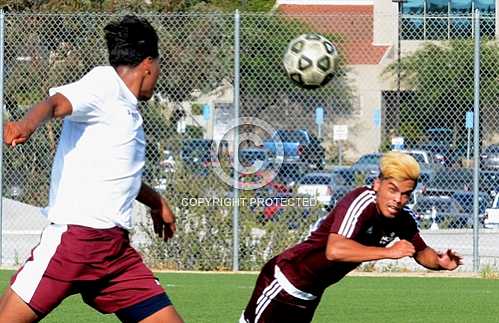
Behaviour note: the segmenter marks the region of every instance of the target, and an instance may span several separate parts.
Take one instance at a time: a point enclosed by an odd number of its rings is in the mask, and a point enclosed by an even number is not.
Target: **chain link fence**
[[[231,15],[219,14],[145,15],[159,33],[162,71],[154,98],[141,106],[148,145],[144,180],[170,200],[177,217],[178,231],[174,239],[165,243],[154,237],[146,208],[136,205],[133,241],[148,263],[156,268],[183,270],[257,270],[268,259],[306,236],[314,223],[332,209],[337,200],[357,185],[369,185],[377,175],[380,153],[399,148],[410,153],[422,164],[423,176],[411,202],[425,239],[437,249],[451,247],[465,255],[465,270],[473,270],[473,166],[480,166],[479,181],[479,251],[481,266],[494,265],[499,258],[498,241],[499,142],[497,98],[499,65],[497,45],[493,42],[495,27],[488,27],[481,40],[480,119],[480,165],[473,165],[473,129],[467,127],[474,100],[474,37],[467,27],[453,28],[449,18],[441,26],[446,30],[428,37],[426,23],[436,28],[433,23],[409,14],[398,16],[367,13],[315,15],[280,14]],[[4,119],[19,119],[31,105],[46,97],[48,88],[77,80],[95,65],[107,64],[107,55],[102,30],[107,23],[119,16],[99,14],[58,15],[54,14],[5,14],[4,18]],[[47,205],[50,171],[60,128],[59,121],[52,121],[39,129],[27,143],[14,149],[3,149],[2,263],[15,266],[24,261],[45,223],[38,208]],[[321,33],[334,43],[339,53],[339,66],[332,81],[325,86],[314,90],[302,89],[290,81],[283,71],[282,58],[290,40],[308,31]],[[375,26],[401,27],[400,39],[393,39],[395,33]],[[462,19],[473,22],[471,15]]]

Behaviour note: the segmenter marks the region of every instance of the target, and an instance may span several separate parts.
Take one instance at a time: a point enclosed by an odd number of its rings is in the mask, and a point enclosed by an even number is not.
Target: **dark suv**
[[[320,140],[313,135],[306,129],[298,129],[292,130],[278,129],[272,136],[272,137],[264,141],[264,146],[273,158],[281,157],[286,162],[298,162],[303,164],[308,167],[321,170],[324,166],[325,162],[325,151],[321,144]],[[281,149],[283,156],[279,156]]]

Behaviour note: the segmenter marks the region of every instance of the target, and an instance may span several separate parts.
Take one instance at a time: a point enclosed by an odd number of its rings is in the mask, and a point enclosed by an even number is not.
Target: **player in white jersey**
[[[138,103],[151,98],[160,73],[158,37],[153,27],[144,19],[129,15],[104,27],[110,65],[95,67],[78,81],[50,89],[48,98],[37,104],[19,121],[7,122],[4,127],[4,142],[14,147],[25,142],[43,122],[52,118],[63,118],[63,126],[52,170],[47,216],[50,223],[43,231],[39,245],[33,249],[32,255],[14,276],[0,303],[0,322],[33,322],[42,319],[67,296],[79,293],[85,302],[102,313],[114,313],[123,322],[183,322],[165,292],[138,254],[130,245],[128,230],[132,228],[132,203],[137,200],[150,207],[155,232],[166,240],[175,233],[175,217],[166,200],[141,180],[145,159],[145,140]]]

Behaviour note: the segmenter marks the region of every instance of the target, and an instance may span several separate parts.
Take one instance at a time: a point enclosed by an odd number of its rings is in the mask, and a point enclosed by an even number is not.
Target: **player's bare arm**
[[[419,264],[429,269],[436,270],[455,270],[458,266],[462,264],[462,257],[453,251],[449,249],[446,252],[442,253],[437,252],[431,248],[428,247],[414,254],[414,258]]]
[[[154,231],[158,236],[163,238],[165,241],[171,238],[174,234],[176,230],[175,216],[166,200],[157,192],[145,183],[142,183],[139,193],[136,200],[151,208],[151,215],[153,222]]]
[[[326,256],[329,261],[352,262],[360,262],[384,259],[399,259],[408,256],[413,256],[415,252],[415,248],[410,242],[403,240],[398,241],[389,248],[368,246],[363,245],[353,240],[338,234],[331,233],[328,239],[328,243],[326,249]]]
[[[42,124],[46,121],[53,118],[62,118],[72,113],[72,108],[71,104],[67,98],[60,94],[55,94],[42,101],[31,108],[24,118],[18,121],[10,121],[5,123],[3,134],[5,144],[10,145],[13,147],[17,145],[26,142],[34,131]]]

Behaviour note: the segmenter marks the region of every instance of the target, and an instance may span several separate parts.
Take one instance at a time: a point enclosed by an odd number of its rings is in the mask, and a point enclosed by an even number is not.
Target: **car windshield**
[[[351,186],[355,185],[355,178],[354,173],[348,170],[349,171],[335,171],[333,174],[334,181],[336,185]]]
[[[428,186],[432,189],[453,190],[467,190],[471,189],[473,181],[473,174],[468,170],[439,169],[432,178]]]
[[[449,147],[445,145],[433,144],[424,144],[417,147],[423,150],[429,151],[435,154],[442,154],[446,155],[449,154],[450,149]]]
[[[432,208],[435,207],[436,211],[446,213],[453,212],[457,212],[462,213],[462,209],[458,204],[452,203],[452,199],[435,199],[419,199],[414,208],[416,212],[420,212],[431,211]]]
[[[457,193],[452,196],[455,200],[456,200],[466,213],[473,213],[473,194],[471,193]],[[491,203],[490,199],[486,196],[480,193],[479,198],[479,212],[481,213],[485,212],[485,210]]]

